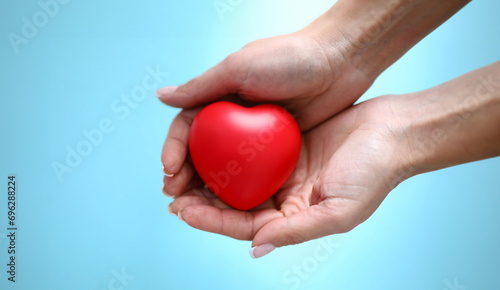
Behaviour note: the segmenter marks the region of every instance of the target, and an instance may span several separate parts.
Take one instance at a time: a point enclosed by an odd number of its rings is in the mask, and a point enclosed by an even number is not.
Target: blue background
[[[178,110],[161,105],[154,97],[152,89],[144,89],[147,96],[126,107],[122,97],[140,89],[149,69],[164,71],[159,81],[148,80],[157,87],[182,83],[201,73],[252,40],[291,32],[304,26],[330,7],[335,1],[249,1],[221,1],[233,3],[233,8],[220,16],[214,7],[215,1],[71,1],[58,5],[53,16],[44,19],[37,1],[3,1],[0,5],[0,99],[0,187],[0,267],[0,289],[110,289],[110,282],[117,289],[477,289],[499,289],[498,262],[500,258],[500,158],[486,160],[414,177],[397,187],[370,219],[351,232],[280,249],[265,258],[253,261],[248,255],[249,243],[195,230],[167,213],[168,198],[161,194],[162,180],[160,150],[170,123]],[[363,99],[391,93],[405,93],[428,88],[498,60],[500,16],[500,1],[474,1],[421,42],[380,77]],[[16,173],[18,183],[17,234],[17,283],[8,282],[6,270],[7,256],[7,177]],[[83,132],[97,129],[101,120],[110,120],[113,129],[91,148],[75,168],[58,178],[53,169],[53,162],[65,163],[68,148],[76,149],[86,138]],[[22,34],[23,16],[32,21],[34,16],[42,27],[15,51],[8,38],[9,33]],[[121,283],[115,276],[123,272],[130,277]]]

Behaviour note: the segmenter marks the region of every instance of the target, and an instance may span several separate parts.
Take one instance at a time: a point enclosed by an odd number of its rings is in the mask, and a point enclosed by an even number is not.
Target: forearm
[[[431,171],[459,164],[493,157],[500,156],[500,61],[469,73],[453,80],[431,89],[414,94],[403,96],[401,106],[405,106],[406,110],[402,110],[401,115],[407,128],[406,134],[407,140],[406,144],[408,161],[414,169],[415,174]]]
[[[339,53],[355,68],[373,80],[383,71],[403,55],[418,42],[467,4],[470,0],[437,1],[433,0],[339,0],[329,11],[303,30],[322,43],[326,52],[332,59],[336,59]]]

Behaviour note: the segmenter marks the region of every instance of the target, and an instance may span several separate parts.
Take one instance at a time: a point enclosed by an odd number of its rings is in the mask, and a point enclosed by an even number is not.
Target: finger
[[[224,209],[205,204],[196,204],[179,209],[177,213],[180,219],[184,221],[189,225],[195,228],[205,231],[219,234],[241,240],[251,240],[261,227],[272,220],[282,216],[279,211],[272,209],[250,212],[224,208]],[[201,203],[207,201],[200,199]]]
[[[174,206],[171,210],[176,212],[176,209],[178,209],[197,204],[204,204],[213,206],[219,208],[226,208],[231,209],[233,208],[222,201],[213,193],[209,190],[207,186],[204,186],[202,181],[199,179],[192,179],[186,187],[186,191],[183,193],[175,196]],[[271,198],[266,201],[258,206],[252,209],[251,211],[256,211],[266,209],[276,209],[275,199]],[[174,197],[174,196],[169,195],[166,196]]]
[[[174,197],[174,201],[168,205],[168,212],[172,214],[177,215],[182,208],[193,205],[205,204],[206,205],[213,204],[210,198],[203,194],[202,187],[200,188],[194,188],[185,192],[178,196]]]
[[[221,209],[231,209],[231,207],[226,204],[219,199],[215,198],[211,198],[204,195],[202,191],[196,190],[191,191],[185,195],[184,194],[178,197],[171,203],[170,208],[173,213],[177,214],[179,210],[190,206],[197,205],[207,205]]]
[[[345,199],[339,200],[328,199],[292,215],[276,219],[263,226],[256,234],[253,240],[251,252],[252,257],[257,258],[261,257],[278,247],[296,244],[333,234],[346,232],[352,229],[354,220],[345,209],[352,207],[349,205],[343,206],[344,203],[352,203],[353,201]]]
[[[162,102],[173,107],[188,108],[194,107],[206,103],[211,102],[222,97],[229,94],[236,93],[242,80],[242,73],[237,70],[234,70],[232,65],[229,63],[235,63],[232,61],[228,61],[228,59],[234,59],[234,57],[230,57],[210,69],[203,74],[195,78],[183,85],[176,87],[168,87],[162,88],[156,91],[156,94]]]
[[[188,188],[189,183],[192,181],[194,174],[194,169],[191,164],[185,162],[179,172],[172,177],[164,176],[164,182],[163,193],[170,197],[174,197],[192,188]]]
[[[204,183],[199,176],[195,175],[194,176],[188,183],[185,188],[185,191],[181,194],[176,196],[176,197],[185,196],[196,195],[203,196],[209,198],[216,198],[216,197],[210,190],[206,189]]]
[[[210,190],[204,183],[201,179],[201,178],[191,183],[190,182],[189,186],[194,185],[190,190],[182,194],[182,196],[200,196],[205,197],[209,199],[214,199],[218,197],[212,192]]]
[[[194,118],[201,108],[196,108],[198,109],[184,110],[179,113],[172,122],[170,129],[163,147],[161,159],[163,164],[165,175],[170,176],[179,172],[181,169],[186,157],[188,149],[188,141],[190,128]]]

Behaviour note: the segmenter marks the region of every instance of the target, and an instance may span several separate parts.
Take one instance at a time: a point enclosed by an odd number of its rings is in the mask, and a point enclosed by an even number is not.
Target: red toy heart
[[[279,190],[292,173],[298,160],[301,146],[301,137],[299,128],[295,120],[289,113],[279,106],[268,104],[247,108],[228,102],[217,102],[209,105],[200,111],[193,121],[189,138],[189,148],[194,167],[209,189],[223,201],[234,208],[241,210],[249,210],[259,205],[268,199]]]

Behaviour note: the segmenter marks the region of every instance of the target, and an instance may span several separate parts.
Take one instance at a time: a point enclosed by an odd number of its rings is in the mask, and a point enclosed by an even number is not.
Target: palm
[[[231,209],[215,197],[202,194],[202,188],[189,189],[173,203],[173,211],[183,208],[183,218],[193,227],[230,236],[239,239],[253,239],[258,232],[261,236],[281,228],[283,222],[299,222],[312,229],[312,236],[306,237],[291,234],[286,238],[288,243],[298,243],[308,239],[320,237],[326,232],[335,233],[349,230],[366,219],[377,208],[391,188],[395,170],[389,159],[394,152],[394,142],[389,141],[395,132],[384,125],[384,118],[390,118],[390,111],[384,106],[387,102],[383,99],[370,101],[349,109],[338,116],[307,132],[303,136],[302,151],[296,169],[282,189],[271,199],[252,212],[242,212]],[[328,215],[330,223],[315,223],[315,219],[308,219],[312,215]],[[199,180],[193,179],[190,184],[201,184]]]

